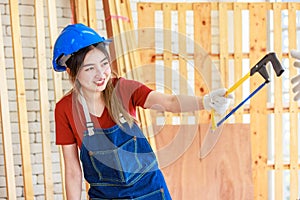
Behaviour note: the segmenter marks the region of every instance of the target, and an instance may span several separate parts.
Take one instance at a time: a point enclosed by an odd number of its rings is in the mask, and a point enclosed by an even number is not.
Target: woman
[[[213,109],[217,112],[224,113],[229,106],[230,97],[224,98],[225,89],[216,90],[203,98],[199,97],[163,94],[152,90],[143,84],[135,81],[117,77],[111,70],[110,59],[106,46],[109,41],[99,35],[92,29],[82,24],[74,24],[66,27],[59,36],[54,47],[53,66],[56,71],[67,71],[74,88],[56,104],[55,112],[56,132],[56,143],[62,147],[65,165],[65,174],[67,198],[73,200],[81,198],[82,180],[81,163],[85,179],[90,184],[89,195],[90,199],[144,199],[155,200],[171,198],[163,176],[158,166],[156,158],[149,144],[137,124],[135,119],[136,107],[148,108],[173,112],[182,112],[203,109]],[[77,152],[80,148],[80,156]]]

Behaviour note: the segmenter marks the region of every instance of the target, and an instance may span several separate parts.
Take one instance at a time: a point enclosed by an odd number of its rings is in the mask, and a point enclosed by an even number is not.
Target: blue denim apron
[[[170,200],[171,198],[162,173],[159,168],[156,157],[150,145],[138,125],[134,123],[132,127],[124,120],[121,128],[117,125],[107,129],[95,129],[89,117],[85,112],[88,130],[84,132],[82,144],[80,151],[80,158],[82,163],[85,180],[90,184],[90,188],[88,192],[90,199],[94,200],[121,199],[148,200]]]

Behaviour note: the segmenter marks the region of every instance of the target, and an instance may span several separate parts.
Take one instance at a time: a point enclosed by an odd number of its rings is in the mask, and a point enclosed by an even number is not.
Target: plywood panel
[[[200,160],[199,155],[201,140],[207,132],[208,125],[167,125],[163,127],[156,127],[156,136],[157,154],[170,191],[174,200],[180,200],[184,199],[193,200],[205,199],[214,200],[227,199],[248,200],[253,199],[253,189],[251,163],[250,132],[250,126],[243,124],[225,124],[218,142],[212,152],[205,158]]]

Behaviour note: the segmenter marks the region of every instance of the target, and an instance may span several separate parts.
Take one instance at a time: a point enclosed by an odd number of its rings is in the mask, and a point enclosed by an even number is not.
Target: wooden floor
[[[226,124],[223,128],[222,132],[217,143],[211,152],[204,159],[200,159],[200,147],[203,139],[207,131],[208,125],[167,125],[163,127],[156,127],[155,136],[157,148],[157,154],[171,194],[174,200],[221,200],[249,200],[253,199],[253,189],[251,163],[250,130],[249,125],[235,124]]]

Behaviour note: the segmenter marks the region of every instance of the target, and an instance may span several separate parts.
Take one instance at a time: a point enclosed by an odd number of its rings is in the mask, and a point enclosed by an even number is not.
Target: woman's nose
[[[105,71],[103,68],[104,67],[98,66],[97,65],[96,70],[97,75],[103,76],[103,75]]]

